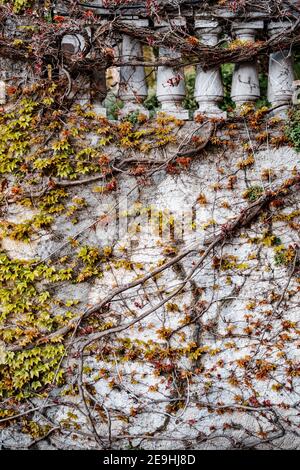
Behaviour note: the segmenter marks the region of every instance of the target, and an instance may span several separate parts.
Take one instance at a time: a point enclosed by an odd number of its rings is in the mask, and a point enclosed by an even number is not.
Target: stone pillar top
[[[243,22],[243,21],[234,22],[232,26],[232,30],[236,32],[248,31],[257,30],[262,30],[264,27],[264,22],[260,20],[255,20],[257,21],[247,21]]]
[[[186,18],[184,17],[178,17],[174,18],[170,18],[169,21],[161,20],[159,23],[156,19],[154,22],[154,25],[156,28],[172,26],[175,27],[186,26]]]

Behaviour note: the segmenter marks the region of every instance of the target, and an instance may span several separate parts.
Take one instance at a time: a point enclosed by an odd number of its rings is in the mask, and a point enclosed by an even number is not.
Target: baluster
[[[232,84],[231,97],[236,104],[237,108],[248,102],[256,101],[260,96],[260,91],[259,80],[256,62],[254,61],[247,61],[235,65],[233,76]],[[243,41],[255,42],[255,36],[257,31],[263,29],[263,21],[251,21],[243,23],[237,23],[233,25],[233,30],[236,34],[236,38]]]
[[[293,83],[293,88],[292,103],[295,105],[299,105],[300,103],[300,97],[299,99],[300,91],[300,80],[294,80]]]
[[[218,102],[222,101],[224,94],[222,80],[219,66],[211,68],[206,71],[200,66],[197,66],[194,96],[199,106],[195,112],[194,117],[205,114],[209,117],[215,117],[225,119],[227,115],[227,113],[218,107]],[[196,34],[202,43],[211,46],[215,46],[218,42],[218,37],[221,31],[217,21],[200,19],[195,21],[195,28]]]
[[[286,118],[286,112],[292,101],[294,75],[292,58],[289,50],[279,50],[281,51],[271,53],[269,60],[268,91],[268,99],[274,109],[273,114],[279,115]],[[268,26],[268,31],[271,38],[275,36],[285,29],[289,27],[291,23],[287,22],[271,22]]]
[[[103,104],[105,98],[107,94],[106,77],[106,70],[103,68],[99,69],[95,69],[92,73],[92,80],[91,95],[91,99],[92,107],[94,112],[101,116],[106,117],[107,112]]]
[[[188,111],[182,107],[182,102],[185,96],[185,87],[183,70],[181,69],[177,70],[170,66],[159,66],[157,72],[157,90],[156,88],[157,98],[161,105],[161,111],[162,111],[179,119],[186,120],[190,119]],[[171,50],[168,48],[161,46],[159,48],[159,59],[180,59],[181,55],[175,51]],[[172,26],[185,26],[187,21],[183,18],[169,20]],[[169,22],[163,21],[154,25],[161,30],[159,31],[168,31]]]
[[[142,114],[149,116],[149,111],[144,108],[142,102],[147,96],[147,87],[145,75],[145,70],[143,66],[133,65],[125,65],[120,67],[120,97],[125,103],[124,107],[121,109],[120,114],[122,116],[134,111],[138,111]],[[132,60],[137,61],[135,60],[143,59],[143,54],[141,42],[137,39],[124,34],[122,38],[122,60],[126,62]],[[148,20],[131,19],[123,21],[123,23],[133,25],[137,28],[148,26]]]
[[[105,69],[95,69],[92,74],[93,92],[91,94],[91,77],[87,77],[80,73],[73,81],[73,85],[69,95],[70,98],[75,98],[76,103],[82,106],[92,104],[93,110],[98,114],[106,117],[106,109],[103,107],[102,102],[106,95],[106,84]],[[84,51],[86,44],[85,38],[81,34],[67,35],[63,36],[61,45],[63,53],[66,55],[70,55],[77,54]]]

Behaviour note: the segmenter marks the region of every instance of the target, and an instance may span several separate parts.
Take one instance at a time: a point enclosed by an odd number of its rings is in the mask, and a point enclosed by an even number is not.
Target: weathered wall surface
[[[267,207],[252,224],[214,247],[202,264],[196,267],[207,246],[206,241],[220,232],[220,227],[239,215],[244,208],[269,189],[276,190],[299,169],[300,155],[289,146],[274,147],[265,143],[253,152],[249,163],[249,148],[256,134],[242,126],[229,140],[237,140],[233,149],[226,144],[205,149],[177,173],[155,170],[151,176],[118,175],[117,189],[108,194],[94,192],[97,182],[69,188],[69,198],[84,198],[87,206],[78,213],[76,226],[64,215],[57,217],[50,231],[41,231],[38,238],[28,244],[5,238],[0,242],[11,258],[46,258],[60,248],[59,256],[72,256],[77,247],[64,244],[75,237],[80,246],[111,247],[114,257],[103,265],[103,273],[79,283],[64,281],[54,286],[56,298],[78,300],[78,311],[100,302],[114,289],[143,276],[185,250],[195,249],[181,260],[151,279],[116,296],[108,307],[77,332],[77,340],[103,323],[105,328],[129,324],[121,331],[101,338],[85,349],[83,361],[83,384],[100,441],[113,448],[141,447],[146,449],[185,448],[299,448],[298,388],[299,384],[299,268],[299,200],[297,188]],[[97,444],[76,389],[78,366],[76,356],[71,354],[65,360],[66,384],[49,392],[48,401],[63,399],[70,404],[32,415],[32,419],[44,424],[48,421],[66,430],[36,445],[43,447],[93,448]],[[5,447],[26,446],[30,440],[16,424],[1,431],[1,442]],[[19,222],[29,217],[30,210],[13,203],[7,208],[6,219]],[[188,139],[196,125],[187,124],[179,131],[178,142]],[[153,159],[169,159],[178,147],[153,152]],[[36,397],[32,403],[41,403]]]

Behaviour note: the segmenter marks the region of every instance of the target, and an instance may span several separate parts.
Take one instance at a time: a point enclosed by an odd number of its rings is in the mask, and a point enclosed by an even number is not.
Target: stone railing
[[[121,13],[118,20],[136,28],[150,27],[155,31],[166,32],[170,27],[184,30],[187,26],[202,43],[214,47],[223,39],[227,41],[239,40],[241,44],[254,42],[258,39],[272,38],[285,29],[291,27],[293,22],[287,15],[280,19],[267,17],[261,12],[247,14],[244,19],[229,11],[218,11],[217,15],[200,14],[193,10],[188,12],[186,16],[178,16],[157,22],[149,19],[143,14],[132,16],[137,11],[129,10]],[[124,103],[121,115],[138,110],[147,115],[149,111],[143,106],[143,102],[148,95],[146,75],[144,67],[139,65],[130,65],[130,61],[143,60],[143,49],[140,40],[124,34],[118,48],[119,58],[128,64],[118,68],[118,96]],[[268,88],[266,97],[270,103],[274,113],[283,115],[292,102],[294,74],[291,50],[282,50],[270,54],[268,69]],[[156,66],[156,95],[161,111],[184,120],[190,120],[189,111],[182,106],[186,93],[183,69],[165,65]],[[220,67],[204,68],[198,64],[196,71],[194,94],[198,107],[194,113],[194,117],[200,114],[216,118],[226,118],[226,112],[219,108],[224,96],[224,89]],[[253,60],[236,64],[234,68],[231,89],[231,99],[235,103],[237,111],[243,104],[256,102],[261,96],[257,63]],[[97,72],[101,91],[97,99],[93,98],[87,86],[78,85],[81,92],[77,98],[80,104],[90,103],[99,114],[107,115],[103,104],[106,93],[105,69]],[[82,52],[85,47],[84,37],[80,35],[66,35],[63,40],[63,48],[74,53]],[[102,1],[93,1],[93,13],[105,22],[112,12],[102,7]],[[172,49],[159,46],[159,59],[180,59],[180,53]]]

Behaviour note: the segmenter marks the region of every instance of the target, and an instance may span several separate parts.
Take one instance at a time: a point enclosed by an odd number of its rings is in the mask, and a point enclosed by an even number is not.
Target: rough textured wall
[[[214,135],[212,143],[189,161],[181,160],[176,167],[154,168],[152,174],[132,175],[119,171],[116,190],[109,193],[98,192],[96,182],[68,188],[68,201],[84,197],[85,203],[76,214],[77,220],[75,226],[65,214],[59,215],[49,230],[42,230],[28,244],[3,237],[2,246],[11,258],[28,259],[67,256],[71,267],[77,250],[84,246],[111,250],[95,275],[81,274],[81,278],[55,283],[49,289],[62,303],[77,300],[76,310],[80,312],[100,302],[116,288],[139,279],[158,267],[170,262],[170,267],[139,285],[121,292],[74,332],[75,341],[64,360],[65,382],[59,387],[52,387],[43,399],[31,398],[32,407],[58,402],[57,408],[49,407],[28,415],[41,426],[60,426],[61,431],[35,445],[40,448],[91,448],[95,447],[160,449],[169,448],[299,448],[298,426],[299,340],[298,318],[299,306],[299,200],[297,187],[273,199],[250,224],[215,245],[201,263],[201,258],[210,241],[216,239],[222,226],[240,215],[242,210],[263,196],[266,190],[276,190],[296,175],[300,156],[289,146],[274,147],[275,131],[271,128],[267,141],[257,145],[257,132],[244,123],[234,124]],[[176,132],[176,144],[152,151],[151,158],[164,161],[171,159],[194,134],[207,136],[207,125],[187,123]],[[1,430],[1,442],[6,447],[30,445],[32,438],[18,423]],[[100,336],[83,350],[82,380],[90,413],[95,424],[98,438],[89,420],[78,389],[79,360],[76,347],[94,335]],[[15,202],[6,208],[6,220],[19,223],[35,214],[35,207],[27,209]],[[191,251],[175,264],[171,260],[187,250]],[[107,155],[116,158],[116,149],[107,147]],[[141,156],[130,148],[122,156]]]

